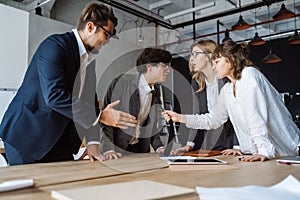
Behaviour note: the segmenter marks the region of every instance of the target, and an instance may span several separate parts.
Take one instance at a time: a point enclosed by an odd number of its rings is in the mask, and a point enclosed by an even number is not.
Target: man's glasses
[[[200,54],[208,54],[205,52],[201,52],[193,51],[195,52],[191,52],[191,56],[194,58],[195,58]]]
[[[101,25],[98,25],[105,33],[107,40],[109,39],[114,35],[111,33],[107,30]]]
[[[172,69],[171,68],[170,64],[171,63],[167,64],[160,62],[159,65],[162,66],[164,70]]]

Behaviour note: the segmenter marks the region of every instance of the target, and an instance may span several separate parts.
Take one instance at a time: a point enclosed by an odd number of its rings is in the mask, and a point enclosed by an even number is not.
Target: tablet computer
[[[276,162],[280,163],[291,164],[300,164],[300,156],[294,156],[292,157],[286,157],[278,159],[276,159]]]
[[[177,165],[214,165],[223,164],[227,164],[227,162],[223,160],[215,158],[209,157],[211,158],[201,157],[192,157],[186,158],[183,156],[179,157],[166,157],[161,159],[165,160],[168,164]]]

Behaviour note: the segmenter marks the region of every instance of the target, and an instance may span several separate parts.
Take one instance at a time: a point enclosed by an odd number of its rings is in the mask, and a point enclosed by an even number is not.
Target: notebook
[[[52,191],[51,195],[54,199],[63,200],[71,200],[94,199],[125,200],[139,200],[154,199],[158,199],[193,193],[196,191],[194,189],[186,188],[173,185],[167,184],[146,180],[141,181],[125,182],[121,183],[111,184],[96,186],[80,188],[65,190]]]

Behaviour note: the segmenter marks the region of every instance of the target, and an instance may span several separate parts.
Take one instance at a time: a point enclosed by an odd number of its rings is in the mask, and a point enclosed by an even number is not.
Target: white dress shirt
[[[202,115],[187,115],[187,127],[198,129],[214,129],[226,122],[229,117],[234,127],[240,146],[242,152],[250,152],[253,154],[261,154],[269,158],[277,156],[293,156],[297,155],[297,147],[300,142],[300,130],[292,120],[292,117],[282,101],[280,95],[263,74],[253,67],[246,67],[242,72],[241,80],[236,81],[236,97],[233,93],[233,83],[227,83],[221,90],[216,106],[209,113]]]
[[[80,95],[81,97],[84,82],[86,73],[86,68],[90,62],[91,62],[95,59],[94,58],[92,54],[88,54],[82,41],[79,34],[77,29],[72,29],[72,31],[74,34],[76,38],[78,44],[80,59],[80,67],[79,74],[81,82],[80,86],[79,95],[78,95],[80,99]],[[93,124],[93,126],[96,126],[101,116],[102,113],[101,110],[98,116],[95,120]],[[89,143],[88,141],[88,145],[93,144],[100,144],[100,142],[96,141],[90,141]]]
[[[139,91],[140,105],[140,110],[142,110],[144,106],[145,101],[146,103],[147,94],[152,90],[154,90],[154,86],[150,87],[143,74],[141,74],[140,77],[138,87]],[[164,146],[157,148],[156,152],[157,152],[161,149],[165,147],[162,147]]]

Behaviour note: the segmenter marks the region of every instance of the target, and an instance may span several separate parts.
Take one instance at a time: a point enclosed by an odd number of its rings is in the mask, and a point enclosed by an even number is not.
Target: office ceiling
[[[99,0],[125,11],[124,7],[130,9],[125,12],[133,12],[133,10],[143,14],[138,17],[144,18],[149,21],[153,20],[160,25],[165,27],[170,30],[174,29],[179,30],[183,38],[195,38],[208,37],[216,40],[218,33],[217,20],[219,20],[219,26],[220,40],[224,39],[224,32],[227,28],[230,31],[232,26],[237,22],[240,15],[242,15],[244,20],[251,25],[258,24],[255,29],[254,25],[248,29],[244,30],[230,32],[230,36],[233,39],[237,41],[254,38],[253,37],[256,31],[262,36],[266,36],[293,31],[295,27],[293,18],[285,20],[276,21],[271,23],[265,23],[268,21],[273,20],[271,16],[275,15],[280,9],[283,2],[287,8],[299,15],[300,4],[300,0],[295,0],[295,9],[294,6],[294,0],[210,0],[126,0],[117,0],[113,1]],[[297,21],[297,27],[300,28],[299,22],[299,17],[296,17]],[[269,4],[270,16],[270,19],[268,15],[268,6]]]
[[[224,37],[224,33],[227,28],[230,32],[230,37],[236,41],[253,39],[255,32],[266,39],[270,39],[269,35],[274,35],[275,38],[287,36],[278,36],[277,34],[289,32],[288,34],[292,35],[295,28],[294,18],[266,23],[271,20],[273,15],[279,11],[283,2],[287,8],[299,15],[300,7],[300,0],[295,0],[295,8],[294,5],[294,0],[98,0],[98,1],[110,4],[115,7],[116,13],[121,19],[117,28],[119,32],[128,30],[132,28],[132,24],[126,22],[131,21],[143,20],[145,23],[141,24],[144,26],[153,26],[157,23],[160,27],[164,27],[167,30],[180,32],[180,40],[196,39],[203,38],[210,38],[217,41],[219,36],[220,42]],[[78,5],[82,6],[83,2],[91,2],[88,0],[0,0],[1,3],[12,4],[14,2],[28,9],[39,3],[47,2],[44,6],[52,7],[55,1],[56,6],[63,4],[58,2],[71,2],[74,7]],[[253,26],[245,30],[231,31],[231,27],[236,23],[241,14],[244,20],[251,25],[257,24],[257,27]],[[299,16],[295,18],[297,28],[300,29],[300,21]],[[267,5],[269,5],[270,14],[269,18]],[[217,19],[220,23],[217,26]]]

